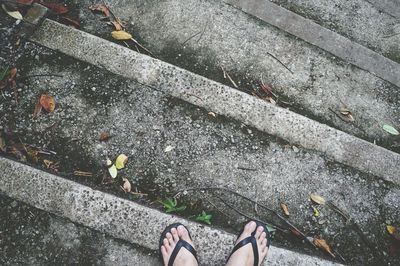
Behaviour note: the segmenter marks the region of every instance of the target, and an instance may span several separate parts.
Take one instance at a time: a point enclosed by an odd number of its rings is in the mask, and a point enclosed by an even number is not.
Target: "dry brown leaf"
[[[120,22],[116,21],[111,21],[111,22],[114,26],[116,31],[122,31],[123,29],[123,28]]]
[[[6,145],[4,140],[0,132],[0,151],[5,152],[6,152]]]
[[[10,82],[15,78],[15,77],[17,73],[17,68],[12,68],[9,73],[7,78],[9,83]]]
[[[93,11],[98,11],[103,13],[105,17],[110,17],[110,12],[108,8],[105,4],[96,4],[89,7],[89,9]]]
[[[335,258],[335,256],[332,252],[331,248],[330,247],[325,240],[318,238],[314,238],[313,242],[315,246],[326,252],[334,258]]]
[[[41,106],[48,112],[50,113],[54,111],[55,109],[55,101],[54,97],[50,96],[51,95],[42,94],[39,101],[40,101]]]
[[[123,182],[124,182],[122,187],[121,185],[121,189],[126,193],[130,193],[131,191],[131,185],[128,179],[124,177],[123,179],[122,177]]]
[[[284,203],[280,203],[280,206],[285,215],[289,216],[289,211],[287,205]]]
[[[103,131],[100,135],[99,140],[102,141],[106,141],[110,139],[111,137],[108,133],[104,132]]]
[[[326,204],[325,203],[325,199],[322,197],[316,194],[311,193],[310,195],[310,199],[315,203],[322,205]]]
[[[35,108],[33,114],[33,118],[37,118],[39,115],[42,109],[42,106],[40,102],[40,100],[39,98],[35,106]]]

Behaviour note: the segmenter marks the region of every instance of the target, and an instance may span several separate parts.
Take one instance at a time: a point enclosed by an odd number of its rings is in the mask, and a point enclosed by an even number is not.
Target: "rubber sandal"
[[[187,249],[188,251],[192,253],[196,260],[197,261],[198,261],[197,254],[196,250],[193,247],[193,246],[186,241],[182,239],[180,239],[176,245],[170,257],[168,262],[168,266],[172,266],[179,252],[182,247]],[[162,261],[161,247],[163,246],[163,241],[166,237],[167,232],[172,234],[171,231],[172,228],[176,228],[180,225],[184,226],[188,232],[190,240],[191,239],[192,240],[190,233],[186,226],[180,223],[175,223],[166,227],[162,233],[159,241],[159,245],[160,257]]]
[[[251,234],[251,236],[245,238],[235,245],[228,258],[227,261],[228,262],[230,258],[234,253],[236,251],[244,246],[248,244],[252,245],[254,260],[254,266],[258,266],[259,260],[258,248],[256,239],[254,236],[258,227],[261,226],[264,228],[264,232],[266,232],[267,246],[269,249],[272,238],[271,234],[264,224],[260,223],[261,222],[254,221],[256,224],[256,228]],[[244,225],[243,227],[237,238],[238,239],[243,232],[244,230]],[[249,220],[246,224],[250,222]]]

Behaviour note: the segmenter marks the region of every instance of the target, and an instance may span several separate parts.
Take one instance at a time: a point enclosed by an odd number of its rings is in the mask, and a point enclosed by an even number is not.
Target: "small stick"
[[[225,70],[222,66],[220,66],[223,72],[224,76],[225,79],[227,77],[236,89],[237,88],[239,87],[237,85],[230,76]]]
[[[131,192],[133,191],[129,192],[130,194],[142,196],[148,196],[148,194],[147,193],[135,192]]]
[[[281,61],[276,57],[270,53],[268,52],[266,53],[272,57],[277,61],[285,68],[292,74],[295,74],[291,71],[293,70],[291,70]]]
[[[136,44],[147,52],[154,57],[155,57],[155,55],[145,47],[138,42],[138,41],[133,38],[131,38],[132,41],[136,43]]]
[[[188,41],[200,34],[201,34],[201,31],[200,31],[195,34],[191,36],[183,42],[182,41],[181,45],[185,45]]]
[[[93,173],[89,172],[82,171],[76,170],[72,173],[76,176],[92,177],[93,175]]]

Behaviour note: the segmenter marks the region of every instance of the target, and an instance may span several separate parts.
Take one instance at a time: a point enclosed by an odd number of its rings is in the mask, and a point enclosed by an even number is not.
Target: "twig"
[[[244,170],[253,171],[257,171],[257,169],[251,168],[242,167],[238,166],[237,169]]]
[[[236,89],[237,88],[239,87],[237,85],[230,76],[225,70],[222,66],[220,66],[223,72],[224,76],[225,79],[227,77]]]
[[[291,71],[293,70],[291,70],[281,61],[276,57],[270,53],[268,52],[266,53],[272,57],[277,61],[285,68],[292,74],[295,74]]]
[[[269,224],[267,223],[265,222],[250,216],[240,211],[230,204],[223,200],[220,196],[216,195],[215,195],[220,201],[230,208],[236,212],[240,215],[241,215],[250,220],[253,220],[260,223],[264,224]],[[271,223],[268,223],[271,224],[278,230],[285,233],[287,230],[275,224]]]
[[[36,75],[30,75],[26,76],[18,77],[19,80],[24,79],[35,77],[44,77],[48,76],[53,77],[58,77],[63,78],[63,76],[62,75],[52,74],[38,74]]]
[[[231,217],[223,211],[220,209],[206,197],[204,196],[201,197],[204,199],[210,204],[218,211],[228,218],[231,219]]]
[[[147,193],[135,192],[129,192],[130,194],[142,196],[148,196],[148,194]]]
[[[89,172],[82,171],[76,170],[73,172],[73,175],[77,176],[92,177],[93,175],[93,173]]]
[[[136,44],[147,52],[154,57],[155,57],[155,55],[145,47],[138,42],[138,41],[133,38],[131,38],[132,41],[136,43]]]
[[[304,240],[311,244],[313,246],[315,246],[313,242],[307,239],[307,238],[304,233],[303,233],[296,227],[292,224],[290,222],[275,211],[271,209],[266,206],[256,202],[248,197],[244,196],[237,192],[227,188],[219,187],[203,187],[201,188],[191,188],[182,190],[177,192],[174,196],[185,191],[197,191],[206,190],[204,191],[211,190],[220,190],[228,192],[247,200],[270,212],[280,219],[282,221],[292,230],[296,231],[302,238],[302,240]]]
[[[186,39],[185,41],[180,44],[183,45],[184,45],[193,38],[202,33],[201,32],[200,30],[199,32],[198,32],[195,34]]]

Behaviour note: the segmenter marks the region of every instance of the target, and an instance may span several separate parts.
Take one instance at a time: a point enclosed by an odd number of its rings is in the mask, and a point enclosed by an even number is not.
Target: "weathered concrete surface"
[[[400,25],[395,13],[400,14],[400,2],[396,0],[377,1],[375,0],[312,0],[269,0],[302,16],[312,20],[324,27],[344,36],[389,58],[399,63],[400,61],[400,49],[398,43],[400,40],[400,36],[395,33],[400,33]]]
[[[60,171],[72,179],[126,198],[135,198],[122,192],[119,187],[121,177],[128,177],[134,188],[149,194],[149,202],[170,197],[174,190],[191,187],[216,186],[228,187],[257,200],[280,212],[279,204],[281,200],[287,201],[291,213],[290,220],[310,236],[319,235],[325,239],[351,263],[373,264],[374,259],[378,259],[363,243],[354,231],[347,227],[340,216],[326,207],[320,208],[321,218],[313,218],[308,194],[314,191],[332,201],[338,206],[350,213],[373,243],[380,246],[383,251],[388,250],[389,236],[385,229],[385,224],[400,220],[400,209],[395,199],[399,197],[398,186],[331,161],[322,154],[286,143],[274,137],[219,115],[214,117],[207,115],[208,111],[170,97],[167,90],[153,89],[44,48],[29,43],[25,56],[20,59],[20,75],[26,76],[43,75],[50,73],[60,75],[55,77],[40,76],[29,78],[29,82],[20,84],[21,91],[18,105],[13,108],[13,94],[11,90],[4,91],[5,101],[0,101],[0,124],[5,132],[10,131],[19,136],[24,143],[57,151],[57,156],[40,156],[38,166],[45,159],[60,162]],[[223,216],[198,195],[188,194],[185,204],[197,204],[187,216],[197,215],[202,209],[213,213],[213,223],[228,230],[240,225],[243,218],[233,212],[228,218]],[[108,157],[113,160],[119,153],[125,153],[129,158],[127,167],[122,171],[112,185],[102,185],[102,162]],[[49,94],[56,97],[56,111],[51,114],[42,113],[37,119],[32,119],[32,113],[37,100],[44,87]],[[322,254],[278,233],[274,243],[292,249],[318,255]],[[89,178],[72,176],[71,172],[78,169],[93,172],[94,176]],[[97,139],[101,132],[109,132],[113,137],[107,142],[101,142]],[[254,207],[239,204],[243,211],[250,212]],[[262,219],[271,219],[267,213],[260,213]],[[167,146],[173,146],[172,152],[164,152]],[[396,259],[386,257],[395,264]],[[10,126],[10,119],[16,122]],[[156,203],[151,206],[160,207]]]
[[[133,32],[136,38],[163,60],[219,81],[224,80],[220,65],[239,83],[239,87],[250,92],[258,87],[259,80],[262,75],[265,82],[271,83],[275,91],[298,107],[298,111],[350,133],[380,144],[400,145],[382,129],[382,124],[390,124],[397,128],[400,121],[400,109],[398,104],[400,97],[400,90],[394,86],[315,47],[220,1],[180,0],[160,0],[131,2],[114,0],[109,2],[111,9],[126,22],[127,30]],[[108,38],[110,29],[99,23],[99,17],[87,10],[92,1],[80,2],[83,30],[102,35]],[[329,109],[337,110],[344,104],[353,111],[356,123],[348,123],[341,120]],[[275,59],[270,54],[282,61],[293,73],[287,70]]]
[[[150,249],[158,250],[158,237],[166,226],[174,222],[181,222],[188,226],[192,235],[198,246],[198,253],[200,261],[203,265],[222,265],[225,261],[236,238],[234,235],[167,214],[139,205],[131,201],[122,199],[90,188],[79,184],[4,158],[0,158],[0,167],[2,171],[0,175],[0,191],[13,198],[20,200],[38,208],[69,219],[73,221],[110,235]],[[335,265],[334,263],[272,246],[265,265]]]
[[[72,222],[65,218],[57,216],[41,210],[37,209],[22,202],[11,199],[0,193],[0,209],[2,216],[0,220],[0,249],[2,253],[0,257],[0,265],[7,265],[119,265],[123,266],[134,265],[139,265],[150,266],[159,265],[158,255],[152,251],[143,249],[123,241],[117,240],[91,229]]]
[[[318,24],[295,13],[281,7],[269,1],[263,0],[226,0],[225,2],[236,6],[248,14],[258,17],[264,21],[308,42],[338,57],[347,62],[372,73],[385,80],[390,82],[399,87],[400,87],[400,64],[397,63],[341,35],[323,27]]]
[[[158,89],[170,95],[225,116],[230,117],[267,133],[303,147],[319,151],[336,161],[367,173],[375,175],[396,184],[400,184],[400,155],[317,122],[295,113],[268,103],[249,95],[174,66],[138,53],[129,49],[94,36],[62,25],[47,19],[31,39],[35,42],[105,69],[114,73],[131,79],[141,84]]]

